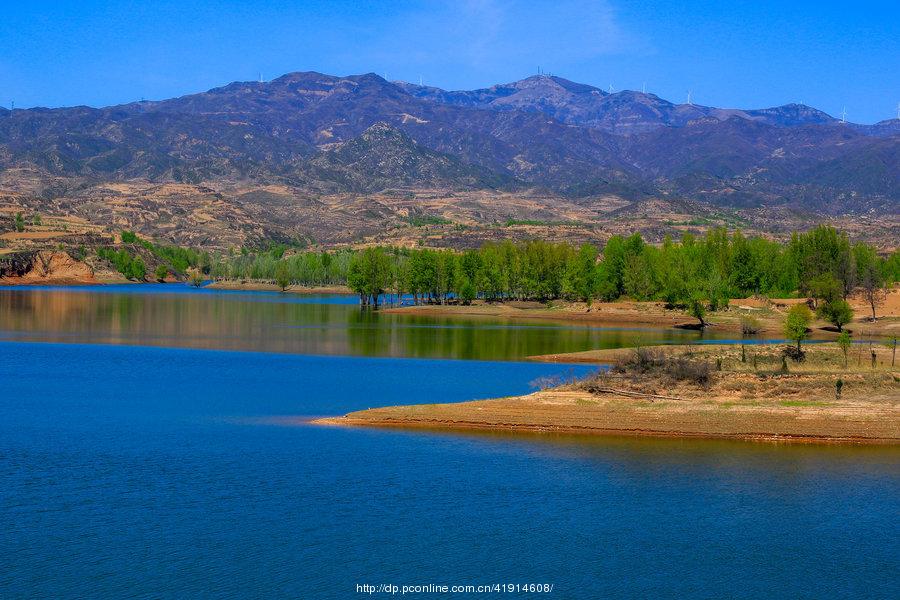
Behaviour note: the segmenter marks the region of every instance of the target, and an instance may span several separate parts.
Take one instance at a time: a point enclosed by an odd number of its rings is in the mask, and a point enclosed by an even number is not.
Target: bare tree
[[[871,318],[872,322],[876,320],[876,308],[884,303],[886,299],[886,290],[880,285],[870,285],[862,284],[863,295],[872,312]]]
[[[876,321],[876,308],[884,302],[886,297],[885,284],[885,279],[879,259],[872,248],[859,244],[855,248],[857,275],[857,281],[863,293],[864,298],[871,309],[872,314],[871,320]]]

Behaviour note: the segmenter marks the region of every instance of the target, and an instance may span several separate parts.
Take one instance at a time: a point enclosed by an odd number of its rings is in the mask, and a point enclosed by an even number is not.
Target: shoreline
[[[73,287],[100,287],[108,285],[175,285],[179,284],[190,285],[187,281],[168,280],[163,282],[153,281],[137,281],[125,279],[73,278],[4,277],[0,279],[0,287],[17,287],[26,288],[42,286]],[[272,291],[305,295],[355,295],[347,286],[291,286],[284,290],[275,284],[228,282],[220,281],[201,286],[206,289],[233,291]]]
[[[699,356],[723,361],[725,371],[715,373],[715,382],[702,388],[681,382],[665,382],[647,377],[611,379],[613,387],[589,389],[575,382],[519,396],[456,403],[389,406],[310,420],[311,425],[442,430],[473,430],[547,434],[726,439],[767,442],[900,445],[900,371],[889,366],[891,358],[887,347],[877,351],[878,368],[841,368],[842,357],[834,344],[823,344],[807,350],[811,366],[794,365],[787,375],[769,370],[770,362],[780,361],[779,346],[754,347],[754,351],[765,352],[765,370],[753,371],[740,358],[740,347],[711,346],[696,350]],[[617,360],[632,349],[598,350],[589,362],[597,364]],[[674,357],[685,352],[682,346],[668,346],[657,349]],[[845,382],[842,397],[835,397],[834,383],[838,378]],[[561,363],[564,355],[551,355]]]
[[[407,430],[411,429],[438,432],[460,432],[485,431],[504,432],[518,434],[551,434],[606,437],[645,437],[669,439],[691,439],[724,440],[770,443],[830,444],[838,445],[851,444],[889,446],[900,445],[900,437],[876,438],[846,436],[810,435],[798,435],[754,432],[734,433],[693,432],[669,430],[606,428],[568,426],[530,425],[503,424],[480,422],[461,422],[446,423],[439,421],[412,420],[408,421],[387,419],[356,419],[349,416],[341,417],[324,417],[312,419],[305,422],[315,426],[356,427]]]
[[[284,290],[275,284],[271,283],[244,281],[226,281],[215,281],[202,287],[209,289],[213,289],[235,291],[272,291],[297,294],[310,295],[324,294],[345,295],[356,295],[349,287],[341,285],[319,286],[311,286],[293,285]]]
[[[682,310],[666,308],[664,303],[655,301],[641,302],[621,300],[613,302],[595,302],[589,307],[583,303],[558,301],[549,306],[536,302],[514,302],[492,303],[477,301],[471,305],[424,305],[380,308],[383,313],[447,317],[500,318],[521,321],[541,320],[583,324],[587,326],[602,326],[619,327],[628,325],[699,330],[698,321]],[[789,306],[806,301],[799,299],[777,299],[766,302],[754,299],[734,299],[727,310],[708,313],[708,330],[734,332],[738,338],[742,333],[741,317],[751,317],[757,321],[759,334],[767,334],[771,337],[782,337],[784,316]],[[857,317],[844,327],[855,336],[886,338],[900,335],[900,288],[894,288],[881,310],[882,314],[875,323],[860,315],[866,314],[858,306],[854,306]],[[817,319],[811,327],[814,335],[822,339],[835,339],[838,334],[831,325]]]

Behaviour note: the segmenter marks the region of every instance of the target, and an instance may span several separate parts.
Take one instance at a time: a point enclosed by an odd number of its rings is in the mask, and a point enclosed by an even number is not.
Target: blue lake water
[[[535,377],[557,373],[582,374],[587,368],[524,362],[403,358],[404,344],[389,346],[394,356],[359,356],[367,346],[343,345],[344,357],[140,345],[134,328],[126,343],[58,343],[47,341],[66,326],[49,307],[29,316],[44,343],[0,341],[0,598],[244,597],[257,598],[353,598],[361,584],[424,585],[553,583],[552,598],[652,597],[729,598],[897,598],[900,575],[897,517],[900,512],[900,452],[890,448],[774,445],[727,442],[348,429],[308,426],[304,419],[386,404],[458,401],[526,392]],[[111,321],[95,316],[109,307],[97,299],[102,311],[64,310],[66,317],[89,319],[107,336]],[[0,310],[0,330],[9,331],[10,318],[24,318],[18,300]],[[143,323],[160,309],[144,302],[124,324]],[[441,337],[439,356],[458,355],[458,346]],[[79,340],[91,327],[73,327]]]

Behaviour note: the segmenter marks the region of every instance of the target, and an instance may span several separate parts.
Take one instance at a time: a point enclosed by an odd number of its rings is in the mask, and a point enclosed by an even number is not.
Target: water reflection
[[[820,443],[750,442],[740,440],[614,435],[598,435],[543,432],[520,432],[497,430],[449,430],[444,427],[411,430],[391,429],[399,434],[415,436],[425,433],[470,440],[501,452],[528,453],[533,455],[578,462],[588,465],[616,464],[623,474],[630,472],[643,476],[654,471],[659,475],[678,472],[703,476],[713,471],[723,476],[733,472],[750,481],[765,476],[788,482],[808,474],[820,474],[824,470],[834,475],[856,478],[868,474],[881,477],[890,473],[896,485],[900,485],[900,447],[889,445],[853,445]]]
[[[312,354],[508,360],[519,359],[531,355],[659,343],[677,343],[702,339],[697,332],[663,328],[603,328],[562,322],[518,323],[501,319],[478,317],[442,317],[389,314],[360,310],[352,298],[338,296],[304,297],[266,293],[190,292],[187,288],[176,286],[147,287],[146,293],[132,285],[129,289],[0,289],[0,338],[10,340],[142,345]]]

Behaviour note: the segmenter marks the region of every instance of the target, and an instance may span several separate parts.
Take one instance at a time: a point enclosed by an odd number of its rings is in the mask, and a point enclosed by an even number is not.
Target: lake
[[[347,598],[361,595],[356,586],[553,584],[552,598],[644,597],[741,598],[897,597],[900,568],[897,517],[900,512],[900,452],[890,448],[759,444],[732,442],[348,429],[310,426],[305,419],[380,405],[456,401],[528,392],[533,378],[553,374],[584,375],[588,367],[522,362],[530,354],[699,339],[695,331],[622,329],[361,313],[350,298],[189,290],[182,286],[112,288],[0,290],[0,557],[0,597],[178,598],[191,597]]]
[[[348,295],[314,296],[261,292],[244,292],[198,289],[186,285],[148,284],[74,288],[0,288],[0,339],[13,340],[143,345],[306,354],[507,360],[519,360],[532,355],[626,346],[711,340],[728,335],[666,328],[601,328],[563,322],[544,321],[522,325],[508,320],[484,318],[456,318],[390,314],[359,310],[357,297]]]

